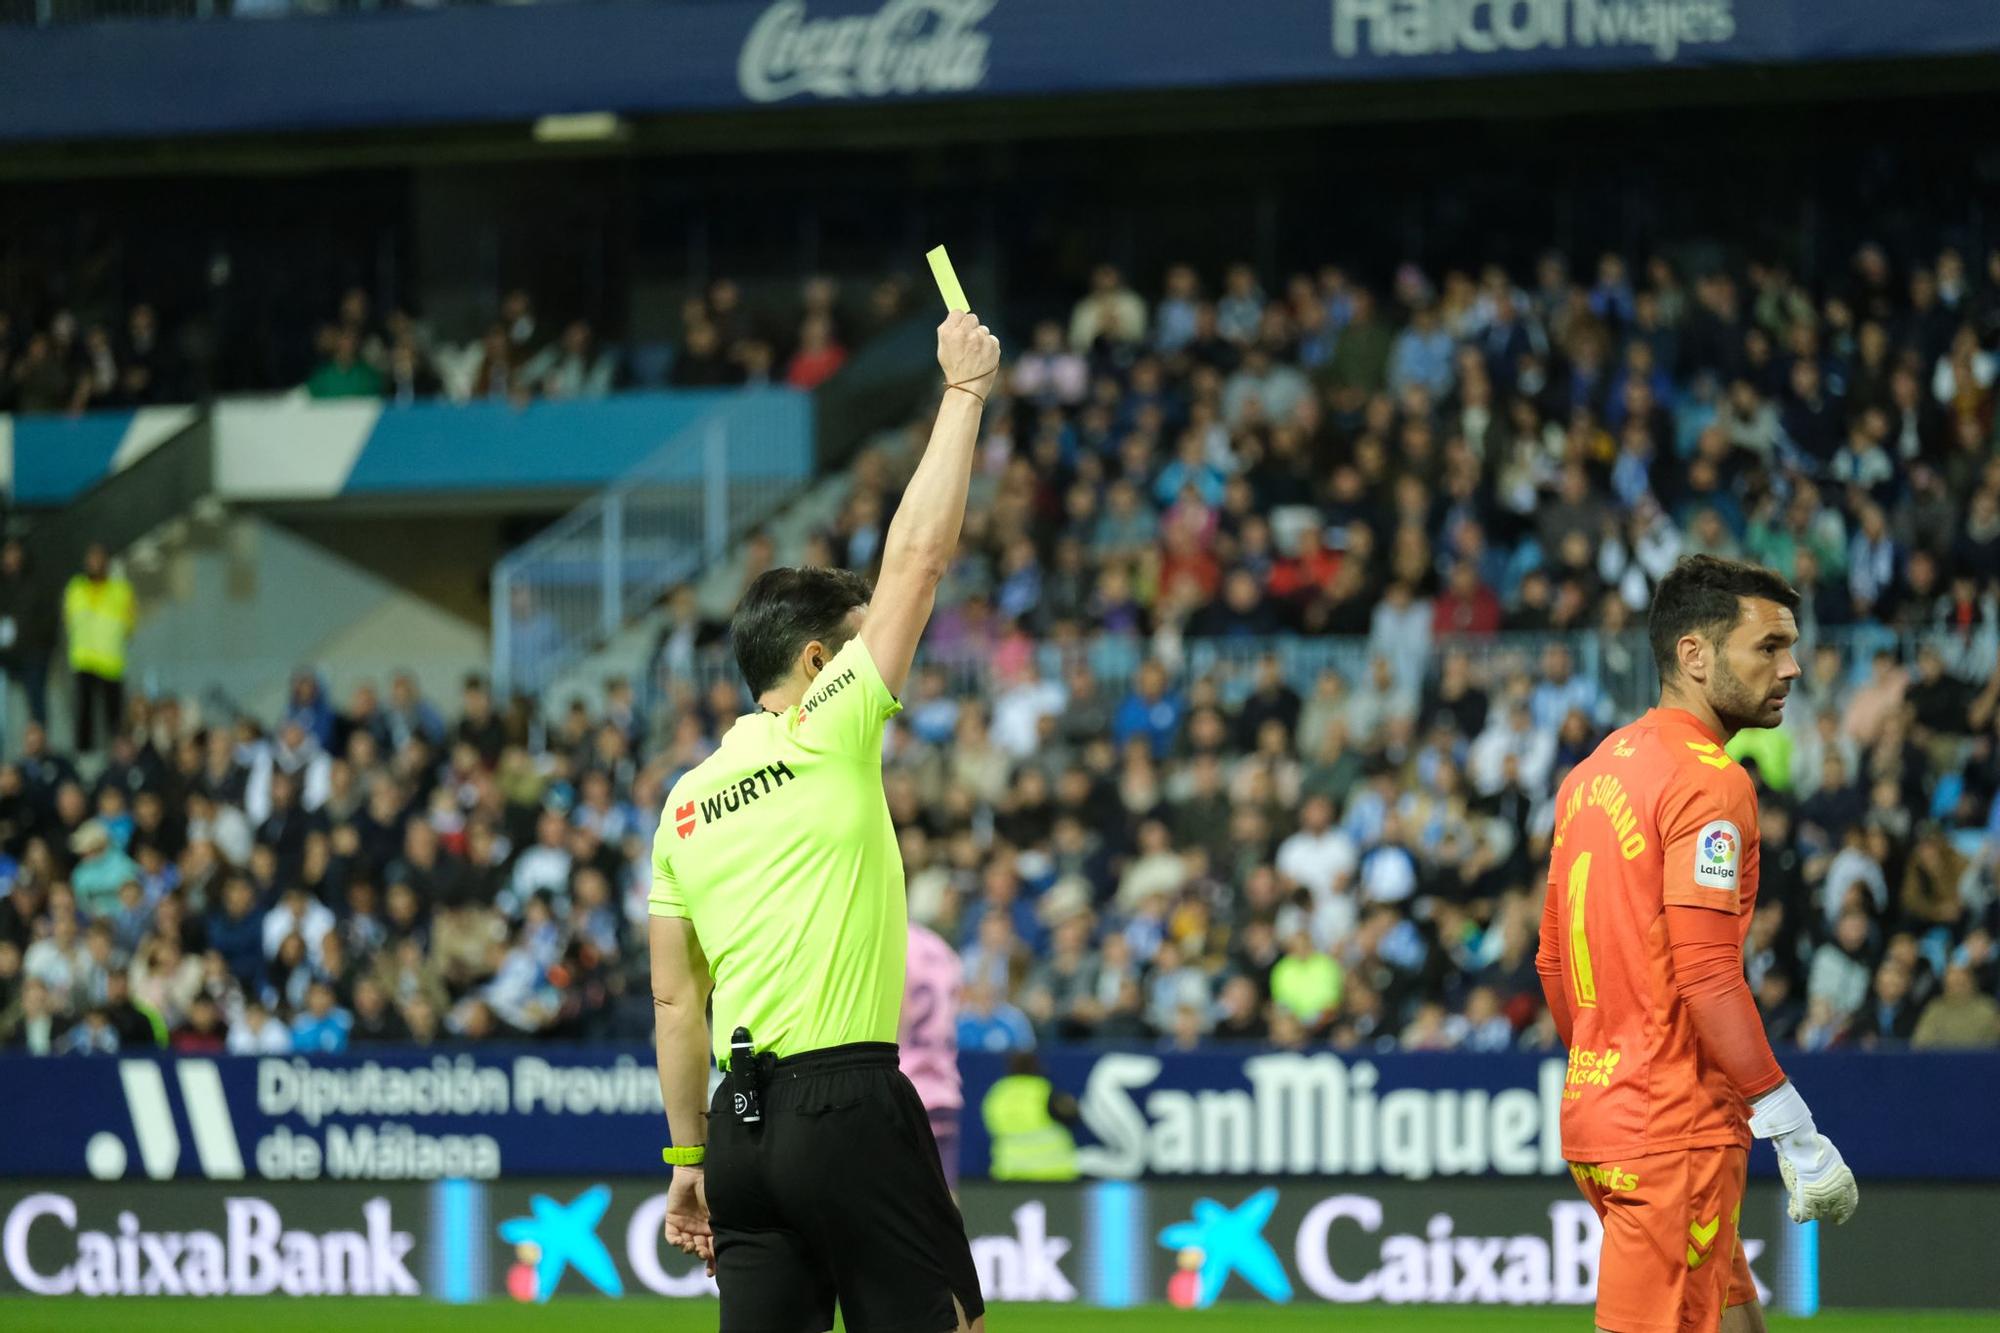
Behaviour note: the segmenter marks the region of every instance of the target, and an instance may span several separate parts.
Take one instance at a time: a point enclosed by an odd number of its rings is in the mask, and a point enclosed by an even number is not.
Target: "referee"
[[[707,1260],[721,1290],[721,1333],[826,1333],[837,1303],[851,1333],[980,1333],[984,1307],[961,1217],[948,1191],[924,1107],[896,1063],[906,944],[905,878],[880,776],[882,738],[960,535],[980,414],[1000,361],[999,341],[970,313],[953,313],[938,328],[938,357],[947,384],[928,446],[887,530],[878,585],[845,570],[773,568],[751,584],[731,622],[736,658],[760,710],[738,718],[710,757],[680,779],[669,794],[654,848],[649,930],[658,1066],[672,1144],[665,1239]],[[728,1075],[705,1114],[710,1036],[703,1009],[713,999],[715,1056]]]

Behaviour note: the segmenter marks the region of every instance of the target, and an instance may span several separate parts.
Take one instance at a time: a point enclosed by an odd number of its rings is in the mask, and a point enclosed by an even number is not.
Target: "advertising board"
[[[0,1055],[0,1086],[34,1088],[34,1095],[0,1099],[0,1178],[400,1181],[627,1175],[653,1165],[666,1130],[650,1051],[549,1045],[437,1053],[391,1049],[341,1056],[54,1059]],[[1569,1070],[1560,1056],[1267,1051],[1221,1047],[1188,1054],[1053,1047],[1040,1057],[1052,1084],[1076,1097],[1080,1173],[1095,1179],[1342,1177],[1389,1180],[1566,1178],[1558,1122]],[[1991,1108],[2000,1104],[2000,1057],[1989,1053],[1786,1053],[1786,1068],[1810,1097],[1818,1121],[1864,1179],[2000,1180],[2000,1141],[1990,1132]],[[979,1109],[1006,1065],[1000,1056],[966,1054],[962,1173],[975,1178],[988,1173],[991,1144]],[[1774,1174],[1772,1154],[1761,1144],[1751,1155],[1753,1174]]]
[[[662,1241],[665,1172],[643,1176],[414,1183],[0,1183],[0,1294],[33,1296],[426,1297],[440,1300],[713,1299],[716,1287],[699,1265]],[[1601,1224],[1566,1180],[1403,1181],[1280,1177],[1154,1183],[967,1184],[960,1199],[982,1288],[989,1300],[1099,1306],[1354,1303],[1579,1306],[1595,1300]],[[2000,1201],[2000,1186],[1864,1182],[1862,1210],[1843,1228],[1799,1227],[1784,1219],[1777,1186],[1753,1182],[1740,1222],[1747,1260],[1767,1305],[1801,1314],[1824,1307],[2000,1308],[2000,1275],[1973,1237]]]

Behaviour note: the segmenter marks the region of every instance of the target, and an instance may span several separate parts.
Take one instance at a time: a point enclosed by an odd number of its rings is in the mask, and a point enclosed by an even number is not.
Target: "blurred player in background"
[[[1596,1323],[1606,1333],[1756,1333],[1765,1326],[1738,1232],[1750,1137],[1773,1139],[1795,1220],[1846,1221],[1858,1203],[1855,1179],[1778,1066],[1744,976],[1742,949],[1755,904],[1759,863],[1757,803],[1751,778],[1722,749],[1740,729],[1776,727],[1799,667],[1795,658],[1797,593],[1774,573],[1751,565],[1699,555],[1680,561],[1655,591],[1648,631],[1662,686],[1659,706],[1608,737],[1561,784],[1537,963],[1549,1007],[1570,1054],[1561,1123],[1563,1149],[1577,1183],[1604,1222]]]
[[[957,1029],[959,997],[963,980],[963,965],[958,955],[946,941],[922,924],[911,922],[908,929],[908,947],[903,1001],[898,1037],[901,1069],[915,1087],[927,1113],[947,1185],[955,1195],[959,1172],[960,1119],[963,1105],[962,1082],[957,1063]]]

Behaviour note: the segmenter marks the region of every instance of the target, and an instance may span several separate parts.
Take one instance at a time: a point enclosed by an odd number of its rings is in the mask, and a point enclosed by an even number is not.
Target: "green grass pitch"
[[[87,1330],[158,1333],[356,1333],[489,1333],[583,1326],[591,1333],[709,1333],[717,1327],[714,1305],[647,1299],[622,1302],[571,1300],[544,1307],[494,1303],[452,1308],[422,1301],[352,1300],[34,1299],[0,1298],[0,1328],[10,1333],[83,1333]],[[994,1307],[987,1320],[990,1333],[1115,1333],[1183,1329],[1190,1333],[1506,1333],[1589,1333],[1589,1312],[1441,1307],[1334,1307],[1318,1304],[1283,1307],[1245,1304],[1192,1312],[1159,1307],[1117,1311],[1026,1305]],[[1839,1311],[1808,1320],[1769,1317],[1774,1333],[2000,1333],[2000,1313],[1972,1314]]]

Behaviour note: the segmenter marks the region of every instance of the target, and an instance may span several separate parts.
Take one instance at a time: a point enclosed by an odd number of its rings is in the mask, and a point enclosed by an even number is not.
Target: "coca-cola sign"
[[[890,0],[874,13],[834,18],[810,18],[805,0],[777,0],[757,19],[738,57],[740,91],[752,101],[769,103],[804,94],[828,98],[871,98],[896,95],[966,92],[978,88],[987,75],[990,37],[977,28],[998,0]]]

